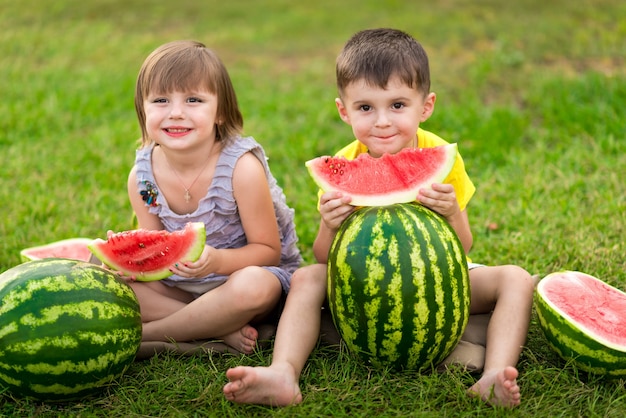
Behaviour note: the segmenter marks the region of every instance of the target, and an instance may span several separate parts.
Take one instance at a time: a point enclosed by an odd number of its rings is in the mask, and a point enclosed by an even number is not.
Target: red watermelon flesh
[[[598,279],[583,273],[567,271],[569,272],[553,273],[539,282],[540,290],[545,299],[567,317],[571,318],[581,329],[609,343],[622,347],[626,346],[626,294]]]
[[[385,154],[379,158],[374,158],[365,153],[352,160],[341,157],[322,156],[306,162],[306,166],[312,178],[323,191],[338,191],[352,198],[351,204],[355,206],[384,206],[399,203],[408,203],[416,200],[419,189],[424,188],[430,188],[433,183],[439,183],[443,182],[452,169],[457,157],[457,144],[452,144],[429,148],[407,148],[395,154]]]
[[[44,245],[27,248],[22,250],[20,254],[22,261],[32,261],[47,258],[61,258],[72,259],[82,261],[90,261],[91,253],[87,246],[93,240],[88,238],[71,238]]]
[[[163,230],[153,230],[139,229],[117,233],[110,236],[107,240],[97,239],[92,241],[88,247],[95,256],[112,269],[120,272],[126,276],[133,277],[139,281],[151,281],[163,279],[171,275],[170,267],[180,262],[196,261],[200,256],[205,246],[206,236],[204,223],[200,222],[187,223],[183,230],[171,232]]]

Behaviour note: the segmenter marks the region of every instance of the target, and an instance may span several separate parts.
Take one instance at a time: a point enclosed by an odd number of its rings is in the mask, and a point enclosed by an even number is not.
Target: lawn
[[[624,178],[626,171],[626,3],[620,0],[552,1],[523,0],[516,2],[451,0],[438,2],[323,0],[317,2],[182,0],[176,2],[103,0],[16,1],[0,0],[0,115],[0,202],[0,272],[17,265],[23,248],[71,237],[104,237],[107,230],[129,230],[132,216],[124,187],[140,134],[133,107],[134,82],[142,61],[156,46],[174,39],[198,39],[216,50],[230,70],[245,119],[245,131],[264,145],[272,169],[296,214],[299,244],[307,263],[313,260],[311,247],[317,228],[316,189],[304,166],[305,160],[333,152],[352,139],[350,130],[335,113],[334,59],[348,37],[362,28],[388,26],[408,31],[423,43],[430,57],[434,92],[438,94],[436,113],[422,126],[457,144],[478,191],[467,209],[474,234],[473,261],[489,264],[517,264],[540,276],[559,270],[581,270],[626,290],[626,188]],[[269,364],[271,349],[243,357],[217,355],[190,357],[164,355],[134,364],[122,378],[97,398],[57,406],[14,398],[0,389],[0,416],[549,416],[622,417],[626,408],[625,380],[608,381],[582,373],[550,351],[534,316],[519,366],[523,405],[511,412],[490,408],[464,395],[475,376],[457,370],[441,374],[394,373],[367,367],[346,351],[319,346],[302,375],[303,405],[281,409],[230,404],[221,394],[227,368],[240,364]]]

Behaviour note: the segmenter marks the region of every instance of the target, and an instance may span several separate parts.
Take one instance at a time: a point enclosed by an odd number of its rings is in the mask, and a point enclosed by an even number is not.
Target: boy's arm
[[[455,231],[467,255],[470,250],[473,244],[473,238],[470,227],[467,212],[468,211],[464,210],[459,212],[452,217],[448,217],[446,218]]]
[[[454,229],[460,240],[466,253],[469,253],[473,243],[473,238],[466,209],[461,210],[457,201],[454,187],[450,184],[445,184],[433,183],[431,189],[421,189],[417,197],[418,202],[443,216]]]
[[[329,250],[338,229],[332,230],[325,226],[324,221],[320,221],[318,233],[314,242],[313,247],[314,256],[318,262],[323,264],[327,263]]]
[[[349,204],[351,198],[347,196],[343,196],[340,192],[329,192],[321,195],[319,203],[319,208],[321,219],[317,235],[313,245],[314,256],[319,263],[327,263],[329,249],[336,234],[342,222],[353,212],[355,208]]]

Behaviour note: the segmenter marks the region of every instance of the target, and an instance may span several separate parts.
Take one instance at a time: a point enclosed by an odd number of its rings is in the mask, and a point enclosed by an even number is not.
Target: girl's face
[[[204,91],[181,92],[176,91],[162,94],[150,93],[144,102],[144,109],[146,117],[146,128],[150,139],[162,146],[174,149],[183,150],[210,141],[215,141],[216,135],[217,95]]]
[[[351,125],[355,137],[366,146],[373,157],[379,157],[385,153],[395,154],[404,148],[416,145],[416,134],[420,123],[426,120],[434,111],[435,93],[429,93],[426,97],[420,92],[404,83],[397,77],[391,77],[385,89],[369,85],[363,80],[351,83],[344,90],[342,99],[336,99],[336,104],[339,114],[343,121]]]

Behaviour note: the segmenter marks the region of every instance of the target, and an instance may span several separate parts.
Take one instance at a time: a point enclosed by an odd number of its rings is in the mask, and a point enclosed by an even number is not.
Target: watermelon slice
[[[352,160],[341,157],[324,156],[309,160],[305,164],[312,178],[323,191],[339,191],[352,198],[351,204],[355,206],[384,206],[399,203],[408,203],[416,200],[419,189],[431,187],[432,183],[439,183],[443,182],[452,169],[457,157],[457,144],[451,144],[428,148],[407,148],[395,154],[385,154],[379,158],[374,158],[365,153]]]
[[[84,261],[90,261],[91,253],[87,246],[93,240],[88,238],[71,238],[39,246],[24,249],[19,253],[23,262],[38,260],[46,258],[63,258]]]
[[[105,241],[99,238],[92,241],[88,246],[89,250],[107,266],[139,281],[153,281],[165,278],[171,275],[170,267],[179,262],[196,261],[200,256],[204,248],[206,239],[204,223],[200,222],[188,223],[183,230],[171,232],[163,230],[153,230],[139,229],[117,233],[112,235]]]
[[[571,361],[583,370],[609,377],[626,377],[626,293],[590,275],[574,271],[551,273],[537,284],[535,303],[540,326],[550,345],[563,359]]]

